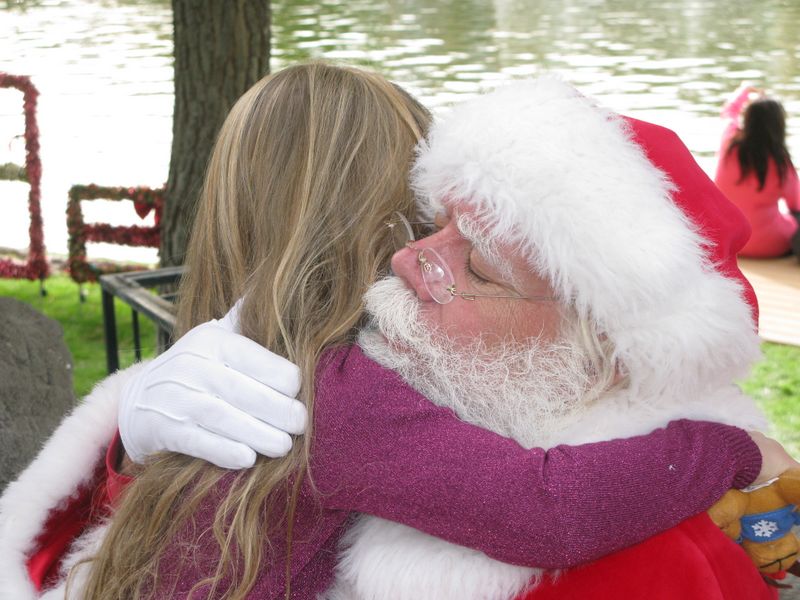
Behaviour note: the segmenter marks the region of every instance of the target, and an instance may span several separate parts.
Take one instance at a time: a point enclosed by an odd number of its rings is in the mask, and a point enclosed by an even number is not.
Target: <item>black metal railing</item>
[[[135,357],[137,361],[141,359],[141,343],[139,325],[139,312],[156,325],[160,351],[170,345],[175,324],[175,292],[162,290],[174,290],[186,267],[170,267],[160,269],[110,274],[101,276],[99,280],[102,290],[102,299],[107,365],[109,375],[119,369],[119,355],[114,298],[118,298],[131,307]],[[152,292],[155,287],[158,293]]]

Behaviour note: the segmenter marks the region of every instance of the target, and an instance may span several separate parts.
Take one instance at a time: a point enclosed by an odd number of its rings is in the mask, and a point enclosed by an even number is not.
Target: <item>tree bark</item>
[[[160,257],[162,266],[175,266],[183,263],[191,224],[206,166],[216,135],[230,108],[244,92],[269,71],[270,47],[270,0],[172,0],[174,19],[174,63],[175,99],[172,148],[165,204],[161,224],[161,242]]]

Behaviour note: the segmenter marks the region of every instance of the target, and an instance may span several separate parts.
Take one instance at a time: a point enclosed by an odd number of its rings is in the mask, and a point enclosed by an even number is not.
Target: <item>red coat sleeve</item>
[[[37,539],[36,549],[27,562],[27,569],[32,582],[38,591],[54,583],[58,575],[61,562],[72,543],[89,528],[97,524],[109,514],[109,508],[116,500],[118,496],[131,479],[116,471],[116,460],[121,444],[118,432],[107,450],[104,463],[98,463],[94,474],[89,483],[77,490],[65,505],[52,512]]]

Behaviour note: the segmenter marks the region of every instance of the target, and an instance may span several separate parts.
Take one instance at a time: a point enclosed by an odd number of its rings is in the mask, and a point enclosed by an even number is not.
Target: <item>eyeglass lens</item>
[[[411,226],[407,219],[397,211],[394,215],[395,220],[388,224],[391,231],[392,239],[395,251],[399,251],[406,247],[408,243],[415,240],[414,234]]]
[[[426,248],[418,252],[418,260],[421,269],[423,282],[427,290],[433,299],[440,304],[446,304],[452,301],[454,297],[453,291],[455,284],[455,280],[453,275],[443,258],[433,248]]]
[[[454,297],[452,291],[455,285],[455,280],[453,275],[443,258],[432,247],[418,251],[418,259],[424,285],[431,296],[438,304],[445,304],[451,302]],[[390,228],[394,247],[396,251],[406,248],[408,243],[416,240],[411,223],[400,213],[396,211],[394,221],[387,224]],[[422,236],[429,235],[432,231],[423,231]],[[427,223],[421,223],[417,225],[431,225]]]
[[[391,231],[392,239],[395,251],[401,250],[407,246],[408,242],[419,240],[434,234],[437,230],[433,222],[410,222],[399,212],[393,213],[393,220],[387,224]]]

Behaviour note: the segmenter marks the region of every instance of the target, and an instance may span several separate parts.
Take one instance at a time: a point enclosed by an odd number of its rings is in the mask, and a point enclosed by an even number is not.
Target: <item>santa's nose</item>
[[[424,302],[433,301],[432,297],[424,283],[421,272],[419,260],[419,250],[410,247],[406,247],[396,252],[391,259],[391,267],[393,272],[405,282],[408,287],[414,291],[420,300]]]

